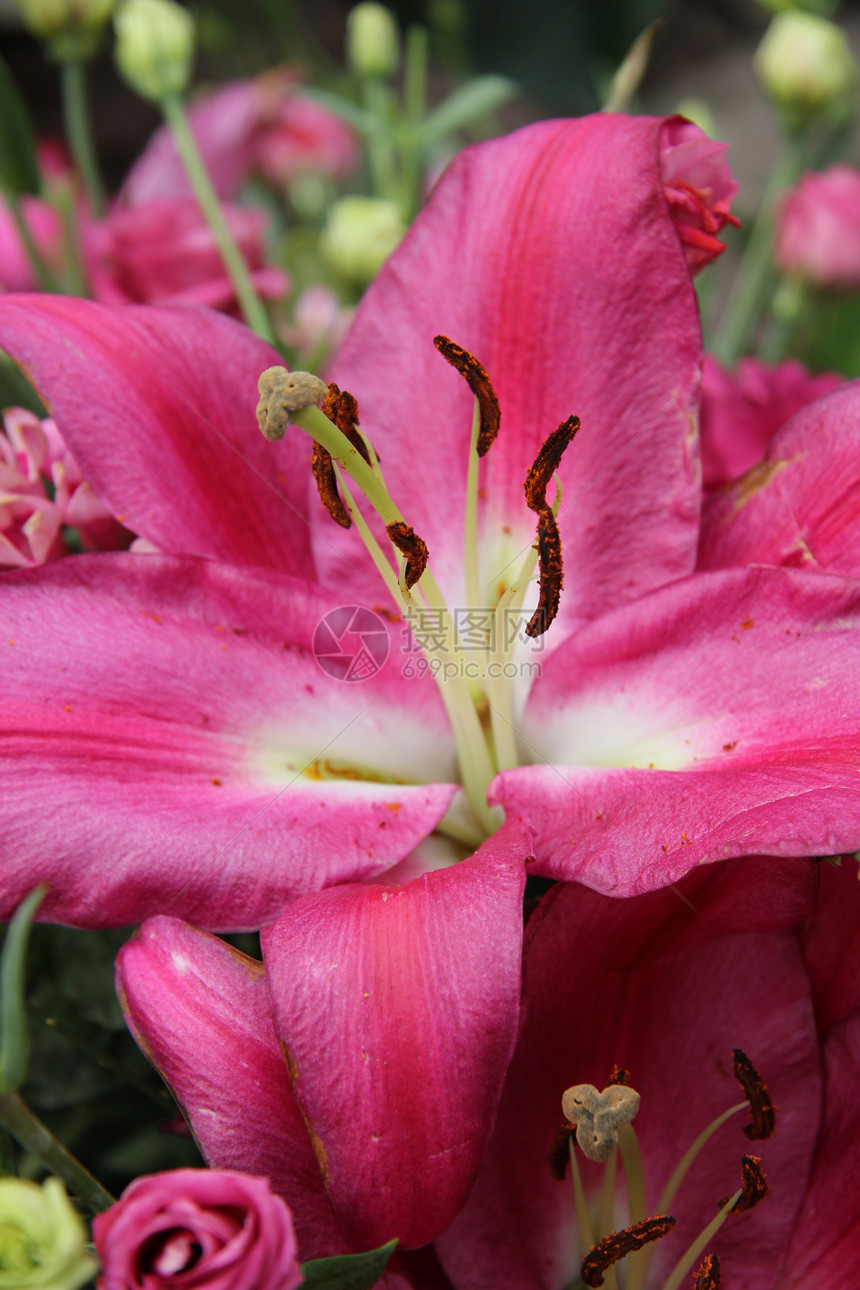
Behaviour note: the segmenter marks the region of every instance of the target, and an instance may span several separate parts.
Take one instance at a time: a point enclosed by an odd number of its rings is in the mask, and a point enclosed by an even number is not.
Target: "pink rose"
[[[704,362],[700,421],[703,482],[706,487],[715,487],[734,480],[761,461],[771,438],[797,411],[838,386],[843,379],[835,373],[811,375],[798,360],[788,360],[771,367],[754,358],[741,359],[734,373],[729,373],[708,354]]]
[[[739,221],[728,209],[739,188],[725,158],[728,145],[711,140],[698,126],[680,117],[673,117],[664,122],[661,134],[660,163],[665,197],[690,270],[694,275],[719,256],[726,249],[716,236],[728,222],[739,227]]]
[[[98,1281],[99,1290],[223,1290],[292,1290],[302,1282],[291,1211],[282,1198],[272,1192],[268,1179],[237,1172],[186,1168],[138,1178],[127,1188],[117,1203],[93,1221],[93,1236],[103,1271]]]
[[[804,275],[820,286],[850,288],[860,286],[860,171],[838,164],[821,173],[808,173],[802,176],[797,186],[784,197],[780,213],[775,250],[776,261],[782,271]]]
[[[103,222],[92,226],[89,236],[90,272],[94,295],[105,303],[195,303],[235,313],[235,294],[213,235],[193,198],[157,199],[135,206],[116,205]],[[265,212],[224,205],[225,218],[251,272],[252,281],[262,298],[279,298],[287,293],[288,277],[280,268],[264,265],[265,245]]]

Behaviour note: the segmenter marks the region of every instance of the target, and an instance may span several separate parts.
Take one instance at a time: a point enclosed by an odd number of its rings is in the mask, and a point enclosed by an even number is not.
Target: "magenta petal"
[[[467,150],[453,162],[407,236],[366,294],[349,337],[334,365],[334,378],[358,397],[362,426],[381,454],[386,480],[409,521],[429,544],[432,565],[455,605],[461,603],[463,509],[472,400],[464,381],[433,351],[433,336],[441,331],[475,353],[489,372],[501,401],[502,432],[485,460],[484,580],[494,583],[534,540],[535,516],[524,507],[523,484],[527,470],[547,435],[572,413],[581,416],[582,430],[563,462],[564,500],[560,523],[568,557],[562,611],[588,617],[692,569],[698,525],[698,470],[694,417],[698,394],[699,326],[689,272],[664,198],[659,161],[660,119],[598,115],[578,120],[544,122]],[[346,534],[343,549],[358,550]],[[318,546],[320,563],[331,558]]]
[[[302,1259],[345,1252],[292,1091],[280,1048],[273,1032],[263,967],[214,937],[171,917],[149,919],[117,958],[117,986],[129,1026],[137,1042],[162,1075],[181,1104],[208,1165],[267,1176],[292,1207]]]
[[[699,564],[704,569],[752,563],[815,567],[856,577],[860,574],[860,383],[855,382],[809,404],[774,436],[763,462],[734,483],[705,497]]]
[[[378,874],[404,857],[434,828],[454,797],[454,759],[447,719],[432,681],[402,678],[396,650],[376,675],[352,684],[327,676],[312,653],[316,625],[340,603],[332,593],[277,575],[187,558],[120,555],[79,557],[4,578],[0,726],[0,753],[9,771],[0,800],[3,860],[2,915],[6,918],[37,881],[50,884],[42,916],[80,926],[117,926],[168,910],[215,929],[255,928],[275,918],[286,901],[328,884]]]
[[[467,1205],[438,1244],[442,1263],[458,1290],[553,1290],[576,1281],[580,1259],[571,1183],[553,1180],[546,1158],[556,1130],[562,1124],[561,1093],[573,1083],[592,1082],[602,1089],[614,1064],[627,1068],[643,1100],[634,1127],[642,1147],[649,1213],[684,1151],[711,1119],[741,1099],[731,1072],[731,1048],[740,1046],[760,1068],[779,1108],[777,1134],[760,1146],[772,1191],[761,1210],[721,1229],[712,1247],[724,1258],[723,1285],[771,1290],[805,1185],[816,1138],[820,1089],[816,1035],[805,974],[792,929],[814,900],[814,868],[806,862],[757,859],[726,863],[688,876],[679,886],[622,902],[570,885],[553,888],[529,922],[524,950],[524,1019],[486,1160]],[[659,1245],[649,1286],[662,1286],[674,1262],[715,1213],[717,1200],[738,1184],[741,1154],[750,1148],[740,1113],[721,1129],[695,1163],[671,1208],[678,1228]],[[585,1184],[596,1210],[603,1171],[579,1156]]]
[[[192,307],[110,307],[80,299],[31,295],[0,298],[0,344],[25,368],[50,410],[85,479],[122,522],[163,550],[215,556],[234,563],[276,568],[303,577],[313,576],[305,511],[310,448],[303,436],[292,431],[282,445],[267,444],[258,431],[255,414],[258,374],[281,359],[277,352],[233,320]]]
[[[582,629],[549,657],[528,701],[523,728],[526,753],[542,763],[503,773],[495,784],[499,802],[537,828],[535,872],[578,881],[613,895],[634,894],[674,880],[699,863],[752,852],[786,856],[832,854],[860,847],[860,815],[857,687],[860,585],[851,580],[784,569],[757,568],[695,575]]]
[[[442,1233],[467,1196],[494,1123],[499,1094],[516,1035],[519,1005],[524,867],[528,844],[523,830],[507,829],[490,840],[469,860],[398,887],[342,886],[295,903],[262,937],[276,1033],[287,1050],[296,1096],[305,1117],[339,1224],[354,1248],[371,1248],[397,1235],[405,1249],[423,1245]]]

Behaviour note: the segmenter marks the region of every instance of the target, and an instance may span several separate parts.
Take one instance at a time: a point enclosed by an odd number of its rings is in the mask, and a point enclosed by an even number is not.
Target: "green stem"
[[[363,89],[364,104],[371,121],[371,128],[367,140],[368,156],[374,193],[378,197],[397,200],[398,194],[395,171],[391,124],[392,108],[392,97],[388,87],[378,80],[371,79],[364,82]]]
[[[39,1159],[50,1172],[60,1177],[75,1196],[94,1213],[102,1212],[114,1204],[114,1199],[85,1167],[60,1143],[17,1094],[0,1094],[0,1121],[20,1144]]]
[[[745,349],[772,272],[772,250],[774,238],[777,199],[783,191],[791,185],[799,172],[802,162],[799,140],[788,140],[780,157],[772,171],[729,295],[714,347],[716,355],[725,367],[733,367]]]
[[[52,274],[42,258],[22,211],[18,195],[8,191],[4,196],[24,248],[28,261],[41,290],[45,292],[56,292],[58,288]]]
[[[94,145],[86,99],[86,80],[83,60],[79,58],[65,58],[62,63],[61,79],[65,130],[75,163],[81,175],[92,212],[96,218],[102,218],[105,212],[105,195]]]
[[[263,339],[274,345],[276,340],[269,316],[255,290],[246,264],[229,229],[221,205],[190,127],[183,103],[177,95],[166,96],[160,105],[175,142],[193,191],[214,237],[248,326]]]
[[[421,162],[420,127],[426,114],[427,98],[428,33],[425,27],[415,26],[408,29],[406,37],[403,101],[404,119],[399,139],[402,193],[401,200],[405,218],[409,221],[414,217],[420,204]]]

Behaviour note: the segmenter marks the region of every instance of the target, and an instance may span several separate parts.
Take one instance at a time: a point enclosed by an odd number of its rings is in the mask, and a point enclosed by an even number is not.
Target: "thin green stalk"
[[[726,304],[714,346],[715,354],[725,366],[732,367],[745,350],[772,273],[772,258],[777,200],[781,193],[792,184],[799,172],[802,162],[799,140],[788,140],[781,155],[772,171]]]
[[[428,33],[426,27],[414,26],[408,29],[406,36],[403,97],[404,121],[400,136],[400,153],[403,207],[406,220],[412,220],[420,203],[421,157],[420,128],[426,114],[427,100]]]
[[[372,181],[375,196],[396,200],[399,195],[395,171],[391,124],[392,108],[392,96],[390,90],[381,82],[373,79],[364,81],[363,88],[364,105],[371,119],[371,129],[366,141]]]
[[[192,188],[205,218],[213,234],[248,326],[263,339],[274,345],[276,340],[269,316],[254,288],[248,268],[229,229],[221,205],[190,127],[183,103],[178,96],[172,95],[162,100],[160,106],[171,131]]]
[[[105,195],[95,149],[86,99],[86,80],[84,62],[79,58],[65,58],[61,65],[63,112],[66,136],[76,165],[82,178],[93,215],[100,219],[105,213]]]
[[[52,1174],[59,1176],[66,1184],[69,1190],[93,1213],[103,1212],[114,1203],[114,1198],[97,1180],[55,1137],[30,1109],[17,1093],[0,1094],[0,1121],[23,1147],[38,1158]]]
[[[30,266],[41,290],[47,292],[56,292],[58,288],[56,281],[42,258],[22,211],[18,196],[10,191],[3,195],[18,232]]]
[[[154,1089],[145,1081],[77,1033],[54,1018],[47,1015],[28,1003],[27,1011],[47,1028],[84,1052],[98,1065],[134,1087],[162,1110],[169,1112],[176,1110],[173,1101],[166,1089]]]

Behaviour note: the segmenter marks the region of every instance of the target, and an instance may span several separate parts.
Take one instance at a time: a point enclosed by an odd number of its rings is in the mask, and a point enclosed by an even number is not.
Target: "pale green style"
[[[74,1209],[60,1180],[51,1176],[42,1183],[11,1177],[2,1177],[0,1181],[0,1290],[76,1290],[92,1277],[97,1269],[97,1261],[87,1250],[87,1234],[83,1221]]]

